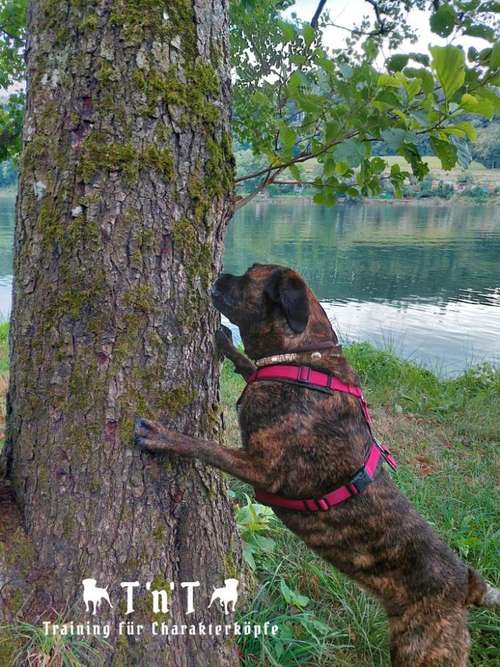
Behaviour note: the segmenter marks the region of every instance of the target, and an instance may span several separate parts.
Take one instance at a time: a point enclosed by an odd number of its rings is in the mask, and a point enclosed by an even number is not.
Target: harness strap
[[[380,463],[381,459],[387,460],[384,449],[374,441],[371,446],[369,453],[362,468],[352,477],[348,483],[330,492],[319,498],[301,499],[293,499],[284,497],[257,489],[255,493],[256,500],[262,504],[300,511],[326,511],[331,507],[342,503],[353,496],[362,493],[365,489],[374,479]]]
[[[347,484],[339,487],[319,498],[301,499],[288,498],[257,489],[255,494],[256,500],[262,504],[300,511],[326,511],[331,507],[342,503],[352,496],[362,493],[375,477],[381,462],[386,461],[394,471],[397,467],[397,463],[387,448],[376,440],[372,433],[373,441],[363,465]],[[347,384],[330,374],[315,370],[307,366],[299,366],[280,364],[259,368],[248,378],[247,385],[257,381],[265,380],[287,382],[300,385],[312,389],[332,393],[336,392],[347,393],[358,398],[366,422],[371,433],[371,418],[366,401],[360,387]],[[238,402],[242,400],[243,393]]]

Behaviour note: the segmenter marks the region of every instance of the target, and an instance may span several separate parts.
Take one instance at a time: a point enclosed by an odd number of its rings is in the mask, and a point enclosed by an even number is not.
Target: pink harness
[[[331,507],[342,503],[352,496],[362,493],[365,489],[374,479],[381,461],[386,461],[394,471],[397,467],[397,463],[387,448],[376,440],[372,435],[373,440],[370,449],[360,470],[350,479],[349,483],[333,490],[320,498],[294,499],[281,496],[256,489],[255,496],[256,500],[262,504],[300,511],[326,511]],[[299,366],[280,364],[262,367],[255,371],[247,380],[247,385],[257,381],[270,380],[296,384],[311,389],[329,393],[340,392],[350,394],[358,398],[365,419],[371,434],[371,419],[366,401],[361,390],[358,386],[345,384],[334,376],[311,368],[307,366]]]

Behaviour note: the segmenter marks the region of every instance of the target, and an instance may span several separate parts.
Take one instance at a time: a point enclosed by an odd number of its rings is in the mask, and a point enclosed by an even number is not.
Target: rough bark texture
[[[224,622],[219,608],[206,609],[211,592],[228,576],[238,576],[238,555],[231,512],[223,481],[212,470],[168,456],[152,456],[135,448],[132,439],[134,415],[158,417],[167,425],[190,434],[213,437],[220,424],[217,406],[217,369],[212,336],[218,319],[208,302],[208,287],[220,268],[224,230],[231,213],[232,163],[229,129],[229,84],[227,34],[227,0],[33,0],[29,7],[28,96],[15,240],[15,276],[11,339],[11,378],[8,400],[7,469],[39,567],[54,574],[44,582],[45,606],[66,607],[69,619],[85,619],[80,580],[92,576],[109,591],[115,609],[100,611],[100,621],[124,620],[124,596],[119,581],[153,581],[152,588],[165,588],[170,581],[201,581],[196,613],[185,617],[185,598],[174,593],[170,618],[156,618],[144,585],[139,589],[135,614],[125,618],[142,624],[159,619],[177,623]],[[237,664],[235,645],[223,637],[121,638],[110,662],[116,665],[220,666]]]

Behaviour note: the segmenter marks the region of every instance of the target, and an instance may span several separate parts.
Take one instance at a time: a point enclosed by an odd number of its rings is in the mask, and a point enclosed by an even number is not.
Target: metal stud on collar
[[[282,354],[274,355],[255,360],[255,364],[258,368],[269,365],[280,363],[291,362],[296,361],[305,353],[286,353]],[[317,351],[311,353],[311,360],[314,361],[318,360],[322,358],[322,353]]]

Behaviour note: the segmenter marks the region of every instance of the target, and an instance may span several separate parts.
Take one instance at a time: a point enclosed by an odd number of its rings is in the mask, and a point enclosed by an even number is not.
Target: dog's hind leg
[[[467,626],[467,616],[465,608],[461,607],[433,612],[428,607],[420,609],[412,609],[410,617],[407,612],[401,617],[390,619],[391,639],[391,667],[466,667],[470,646],[470,638]]]

